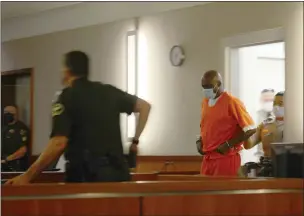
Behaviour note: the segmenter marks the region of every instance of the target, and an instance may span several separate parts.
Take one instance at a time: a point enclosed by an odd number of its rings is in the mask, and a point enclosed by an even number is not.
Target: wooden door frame
[[[32,156],[33,148],[33,144],[34,126],[34,69],[32,68],[23,68],[25,69],[20,69],[7,71],[1,72],[1,76],[24,75],[30,75],[30,126],[29,124],[30,132],[30,141],[28,150],[29,158],[33,157]]]

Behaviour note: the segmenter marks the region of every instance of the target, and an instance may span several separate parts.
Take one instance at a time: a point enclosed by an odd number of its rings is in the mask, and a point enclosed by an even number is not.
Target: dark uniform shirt
[[[14,153],[23,146],[28,146],[29,140],[29,130],[27,126],[23,123],[21,121],[17,121],[16,123],[11,125],[3,126],[2,137],[2,149],[1,147],[2,152],[1,153],[2,157],[6,157]]]
[[[4,159],[10,155],[14,153],[19,149],[24,146],[28,147],[29,141],[29,130],[27,126],[23,123],[21,121],[17,121],[15,124],[7,125],[2,127],[2,137],[1,154],[1,158]],[[12,169],[17,171],[26,169],[27,165],[27,159],[26,154],[24,157],[8,162]]]
[[[74,81],[72,87],[65,88],[58,97],[52,108],[52,116],[53,120],[51,137],[58,136],[65,136],[69,139],[67,148],[65,154],[66,160],[81,160],[85,151],[89,151],[91,156],[98,157],[106,156],[110,154],[123,158],[123,149],[120,128],[120,113],[124,113],[131,114],[134,110],[137,97],[122,91],[110,85],[100,84],[102,83],[89,81],[86,79],[82,78]]]

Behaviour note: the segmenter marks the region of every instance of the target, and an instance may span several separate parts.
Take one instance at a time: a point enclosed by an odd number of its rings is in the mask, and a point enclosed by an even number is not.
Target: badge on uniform
[[[62,114],[64,110],[64,106],[62,104],[58,103],[57,103],[53,105],[52,108],[52,116],[54,117]]]
[[[272,134],[268,129],[264,128],[262,131],[262,133],[265,135],[263,136],[268,136]]]
[[[25,136],[23,137],[22,138],[23,143],[24,142],[27,141],[27,137]]]
[[[12,134],[16,132],[15,131],[14,129],[10,129],[8,132]]]
[[[26,134],[26,131],[22,129],[21,131],[20,129],[20,135],[22,136]]]

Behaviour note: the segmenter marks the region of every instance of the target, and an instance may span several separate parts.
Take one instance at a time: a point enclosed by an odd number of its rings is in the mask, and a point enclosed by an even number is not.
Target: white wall
[[[236,2],[232,3],[217,3],[169,12],[153,16],[140,18],[139,25],[140,36],[139,41],[139,95],[151,102],[153,106],[151,117],[141,140],[141,154],[148,155],[196,155],[195,136],[199,133],[200,111],[202,97],[200,85],[200,79],[204,71],[211,69],[224,70],[224,61],[220,43],[223,38],[248,32],[284,26],[284,21],[293,13],[294,3],[281,3]],[[60,74],[62,54],[73,49],[80,49],[86,52],[91,56],[92,64],[92,79],[99,80],[125,88],[125,59],[125,32],[134,28],[134,24],[132,20],[89,27],[31,38],[12,41],[2,44],[2,70],[7,70],[20,68],[35,67],[35,115],[34,154],[41,152],[47,142],[50,128],[50,105],[54,92],[60,88]],[[176,44],[180,44],[184,47],[186,54],[185,64],[181,67],[171,67],[169,60],[169,52],[171,47]]]
[[[134,25],[133,20],[128,20],[120,22],[68,31],[20,40],[13,41],[2,44],[2,62],[1,66],[2,71],[25,68],[34,68],[34,117],[33,154],[39,154],[44,148],[47,143],[50,134],[51,124],[51,104],[55,94],[61,88],[61,79],[62,57],[64,53],[76,49],[82,50],[88,53],[91,59],[91,79],[98,80],[118,86],[124,89],[126,88],[125,83],[126,76],[125,71],[125,62],[126,58],[125,54],[125,35],[127,31],[134,30]]]
[[[223,72],[224,66],[224,59],[220,58],[222,56],[220,43],[223,38],[248,32],[259,30],[269,29],[283,26],[284,20],[284,16],[289,16],[285,9],[290,5],[283,3],[247,3],[219,3],[167,13],[158,16],[148,17],[141,19],[139,27],[140,33],[140,44],[143,54],[140,54],[140,61],[143,62],[140,67],[141,76],[144,77],[139,89],[143,96],[149,100],[155,105],[153,109],[149,123],[149,129],[144,132],[142,153],[147,154],[163,154],[164,151],[168,154],[195,154],[195,135],[199,133],[200,112],[202,93],[201,95],[200,79],[204,71],[211,69],[216,69]],[[178,68],[172,67],[168,59],[169,49],[176,44],[180,44],[185,48],[186,54],[186,62],[182,67]]]
[[[285,25],[286,25],[286,81],[285,106],[286,111],[285,114],[284,141],[289,142],[299,142],[303,143],[303,76],[303,2],[298,2],[295,6],[291,15],[287,17]]]

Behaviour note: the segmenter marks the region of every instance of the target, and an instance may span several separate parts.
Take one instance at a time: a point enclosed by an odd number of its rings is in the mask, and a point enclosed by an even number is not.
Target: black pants
[[[17,159],[12,161],[8,161],[7,163],[1,165],[1,170],[4,172],[15,172],[26,171],[27,168],[25,159],[21,158],[22,159]]]
[[[131,178],[128,165],[126,161],[122,161],[117,164],[113,164],[106,160],[99,164],[96,160],[92,160],[92,161],[79,164],[71,163],[66,163],[66,177],[65,181],[70,183],[95,182],[117,182],[130,181]]]

